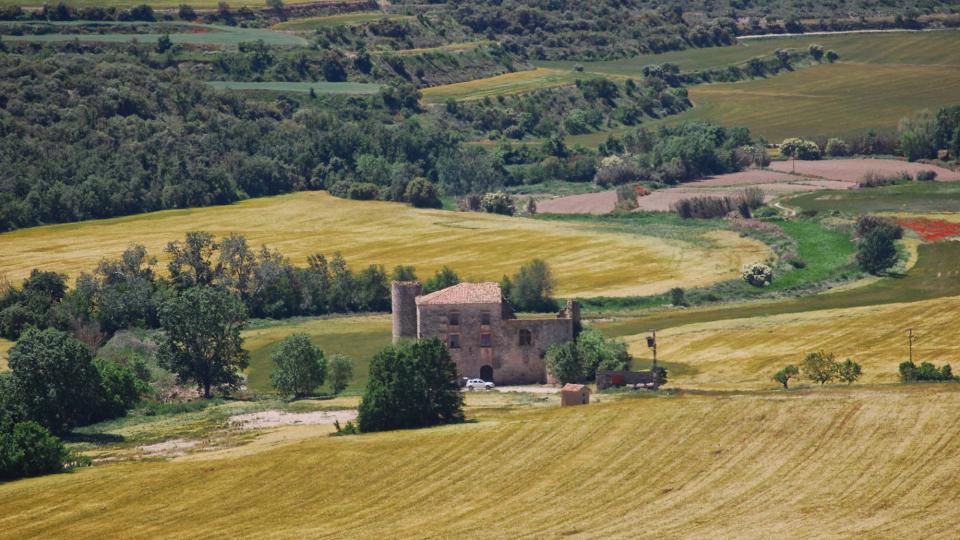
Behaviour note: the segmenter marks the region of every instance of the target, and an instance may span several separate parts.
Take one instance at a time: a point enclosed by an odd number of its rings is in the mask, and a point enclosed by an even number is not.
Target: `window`
[[[480,347],[492,347],[492,339],[490,333],[480,333]]]
[[[460,349],[460,334],[448,334],[448,345],[450,349]]]
[[[489,313],[482,313],[481,316],[481,325],[489,326],[491,321],[491,318]]]
[[[528,346],[532,345],[532,334],[530,330],[526,329],[520,329],[519,332],[519,346]]]
[[[450,313],[448,316],[448,325],[453,326],[459,326],[460,319],[459,314],[460,313],[453,312],[455,313]]]

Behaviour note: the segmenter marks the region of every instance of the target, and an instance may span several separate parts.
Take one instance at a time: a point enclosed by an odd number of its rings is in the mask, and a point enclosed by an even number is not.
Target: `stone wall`
[[[394,281],[391,286],[392,337],[394,344],[402,339],[416,339],[418,335],[418,312],[415,298],[421,294],[421,286],[419,282],[402,282]]]

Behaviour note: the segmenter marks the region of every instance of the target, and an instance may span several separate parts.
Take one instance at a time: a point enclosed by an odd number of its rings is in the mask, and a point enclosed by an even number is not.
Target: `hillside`
[[[210,537],[266,536],[278,538],[334,536],[411,538],[434,537],[575,536],[585,538],[636,537],[787,538],[836,536],[909,537],[953,538],[960,486],[953,480],[960,472],[960,386],[917,386],[780,393],[689,395],[651,399],[631,399],[581,408],[474,409],[479,422],[433,429],[337,438],[293,436],[271,438],[271,443],[160,462],[105,464],[76,472],[0,485],[0,537],[48,536],[102,537],[123,528],[129,538],[200,535]]]

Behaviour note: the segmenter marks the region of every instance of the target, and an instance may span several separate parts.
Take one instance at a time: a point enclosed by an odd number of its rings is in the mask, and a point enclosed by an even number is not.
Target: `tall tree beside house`
[[[176,373],[180,383],[195,383],[206,398],[211,397],[213,387],[237,387],[241,381],[240,372],[248,366],[248,354],[243,348],[243,340],[240,333],[247,319],[246,310],[239,299],[219,289],[210,287],[196,287],[184,291],[180,296],[169,301],[162,307],[160,317],[161,327],[165,332],[158,349],[158,358],[162,366]]]
[[[400,342],[387,347],[378,352],[370,362],[368,383],[359,408],[358,424],[361,431],[368,432],[423,427],[463,421],[463,398],[457,383],[457,370],[444,343],[435,338],[425,340]]]
[[[557,310],[558,306],[552,295],[555,285],[555,280],[548,264],[543,259],[534,259],[522,266],[518,272],[512,277],[504,277],[501,283],[502,292],[519,311],[540,312],[548,312]]]

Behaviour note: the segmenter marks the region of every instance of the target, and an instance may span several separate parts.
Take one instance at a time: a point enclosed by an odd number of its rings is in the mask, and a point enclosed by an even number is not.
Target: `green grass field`
[[[166,211],[134,216],[32,228],[0,234],[0,252],[8,254],[0,260],[0,274],[14,281],[25,278],[33,267],[69,273],[70,277],[93,269],[102,257],[116,257],[132,243],[141,243],[163,260],[162,247],[189,231],[204,230],[221,237],[232,232],[245,234],[253,246],[266,244],[281,251],[295,263],[302,265],[310,254],[341,252],[354,268],[381,263],[389,270],[399,264],[414,265],[422,278],[431,275],[443,265],[450,265],[466,280],[497,280],[534,258],[542,258],[550,264],[558,283],[556,294],[581,296],[653,294],[677,285],[698,286],[736,277],[743,263],[766,259],[769,250],[762,244],[728,231],[703,232],[709,241],[698,242],[699,235],[681,239],[659,238],[636,233],[604,230],[603,226],[552,222],[487,214],[415,209],[398,203],[352,201],[335,198],[323,192],[303,192],[282,196],[249,200],[229,206]]]
[[[539,68],[532,70],[515,72],[488,78],[422,89],[423,100],[427,102],[442,103],[449,99],[462,100],[472,100],[501,95],[510,95],[545,88],[571,85],[579,78],[584,77],[572,71]]]
[[[195,30],[186,32],[176,32],[168,34],[174,44],[227,47],[237,47],[240,43],[262,40],[265,44],[275,46],[306,46],[309,42],[301,37],[286,33],[263,29],[233,27],[224,25],[214,25],[187,23],[178,23]],[[5,25],[0,23],[0,38],[12,42],[36,42],[40,43],[74,41],[112,43],[127,43],[135,39],[141,43],[155,43],[165,33],[95,33],[56,33],[16,36],[4,31]],[[64,23],[43,23],[52,25],[75,26],[81,24],[105,28],[130,24],[143,25],[148,23],[100,23],[84,21]]]
[[[400,21],[413,19],[413,17],[387,13],[380,11],[367,11],[363,12],[353,12],[334,15],[297,18],[282,22],[273,26],[275,30],[296,31],[311,31],[320,28],[328,28],[342,26],[359,25],[381,20],[391,20]]]
[[[122,529],[126,538],[187,537],[345,537],[434,538],[575,537],[588,538],[642,537],[779,538],[797,537],[952,538],[959,518],[960,485],[954,480],[960,472],[960,384],[842,388],[811,391],[708,394],[610,401],[583,407],[480,407],[467,409],[475,423],[350,437],[327,437],[323,431],[294,427],[271,431],[249,445],[165,461],[103,463],[71,473],[0,484],[0,538],[42,537],[105,538]]]
[[[391,318],[387,315],[293,319],[285,321],[259,321],[244,333],[245,347],[250,353],[250,366],[247,371],[247,386],[256,393],[273,393],[270,377],[273,368],[270,356],[283,338],[295,332],[306,333],[324,352],[327,358],[336,353],[344,354],[354,359],[354,376],[352,384],[347,389],[346,393],[360,393],[366,385],[369,361],[375,353],[391,342]]]
[[[784,200],[785,204],[807,210],[815,210],[819,212],[828,212],[837,211],[849,213],[904,212],[920,213],[935,212],[956,212],[960,205],[960,184],[950,183],[915,183],[877,188],[842,191],[830,191],[812,192],[788,197]]]
[[[215,81],[211,81],[207,83],[217,88],[248,91],[292,92],[297,93],[308,93],[312,90],[318,94],[350,94],[359,95],[374,94],[379,91],[381,85],[375,84],[344,82],[281,82],[275,81],[265,82]]]

